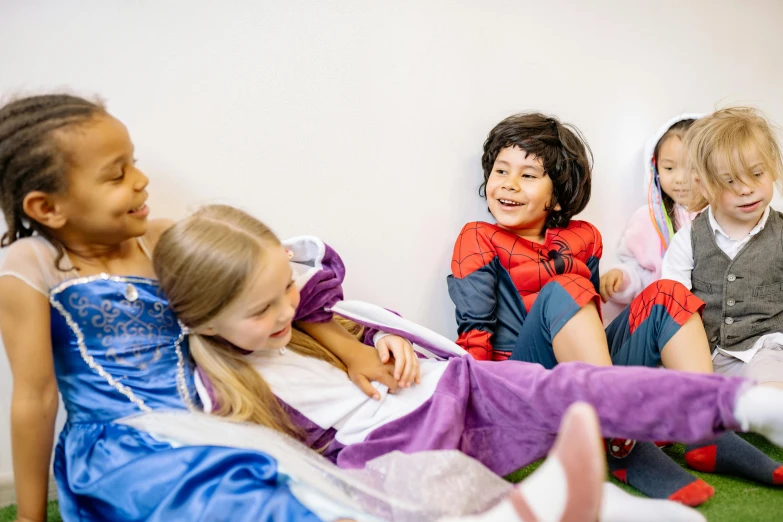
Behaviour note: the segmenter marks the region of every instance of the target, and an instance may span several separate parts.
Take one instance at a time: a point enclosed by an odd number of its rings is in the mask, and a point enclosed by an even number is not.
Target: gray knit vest
[[[783,216],[770,208],[770,214],[763,230],[753,237],[732,260],[719,248],[706,211],[697,216],[692,225],[691,242],[694,260],[692,275],[692,292],[706,303],[703,319],[711,349],[717,346],[728,350],[740,351],[749,349],[761,335],[783,330]]]

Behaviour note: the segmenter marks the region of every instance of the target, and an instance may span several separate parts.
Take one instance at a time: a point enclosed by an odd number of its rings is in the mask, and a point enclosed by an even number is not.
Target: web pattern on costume
[[[630,304],[628,321],[631,334],[650,316],[655,306],[660,305],[665,307],[669,315],[681,327],[690,317],[704,307],[704,302],[690,292],[682,285],[670,280],[660,280],[646,287]]]
[[[458,239],[452,260],[452,271],[455,277],[462,278],[484,266],[497,256],[501,265],[508,271],[516,288],[528,309],[542,287],[558,275],[567,274],[581,275],[589,280],[591,276],[587,263],[591,257],[600,258],[602,251],[600,237],[593,226],[586,222],[572,221],[567,228],[549,230],[543,244],[534,243],[491,224],[478,222],[467,226]],[[579,283],[575,278],[566,290],[582,294],[584,282]]]

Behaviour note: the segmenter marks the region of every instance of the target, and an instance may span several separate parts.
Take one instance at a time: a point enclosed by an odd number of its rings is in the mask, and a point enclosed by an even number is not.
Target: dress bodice
[[[105,422],[137,413],[161,409],[191,409],[197,401],[185,332],[168,306],[168,302],[155,280],[145,278],[102,275],[67,280],[51,290],[49,300],[52,307],[51,333],[56,376],[70,422]]]

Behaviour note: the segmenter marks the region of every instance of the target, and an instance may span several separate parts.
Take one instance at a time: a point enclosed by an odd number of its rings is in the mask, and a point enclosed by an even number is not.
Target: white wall
[[[454,239],[464,222],[489,217],[476,193],[481,177],[479,158],[483,139],[494,124],[512,112],[535,109],[553,113],[581,128],[595,152],[594,198],[582,217],[595,223],[605,235],[605,258],[611,261],[622,224],[643,199],[641,151],[648,134],[669,117],[681,111],[708,111],[717,104],[742,103],[758,106],[777,122],[783,122],[783,37],[783,3],[776,0],[739,2],[733,0],[558,2],[508,0],[466,1],[268,0],[261,1],[151,0],[34,1],[6,0],[0,4],[0,96],[64,88],[105,97],[110,110],[130,127],[142,168],[151,176],[151,207],[157,216],[181,217],[190,207],[217,197],[255,212],[281,235],[318,234],[338,249],[349,266],[346,289],[350,297],[373,300],[452,336],[456,329],[445,283]],[[5,360],[0,357],[0,473],[11,471],[7,438],[9,377]]]

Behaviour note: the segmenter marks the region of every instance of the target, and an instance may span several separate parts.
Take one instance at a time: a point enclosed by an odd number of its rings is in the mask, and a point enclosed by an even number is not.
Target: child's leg
[[[547,459],[535,472],[516,487],[505,500],[481,515],[447,519],[451,521],[474,522],[502,522],[518,520],[528,522],[556,521],[655,522],[662,520],[678,522],[703,522],[704,518],[698,512],[673,502],[643,499],[629,495],[611,484],[604,483],[605,469],[598,422],[595,412],[589,405],[578,403],[569,407],[564,416],[554,445]]]
[[[661,364],[670,369],[702,373],[712,373],[712,364],[708,342],[699,313],[705,304],[679,283],[668,280],[661,280],[645,288],[619,316],[607,327],[606,332],[613,363],[618,365],[655,367]]]
[[[762,483],[774,485],[783,485],[783,466],[749,443],[733,433],[726,433],[716,439],[686,446],[685,460],[690,467],[699,471],[721,473],[740,476]],[[764,346],[756,354],[749,363],[718,353],[714,361],[716,371],[726,374],[731,373],[745,377],[767,386],[776,384],[783,385],[778,381],[783,380],[783,350],[777,346]]]
[[[768,344],[766,343],[745,366],[743,370],[742,376],[763,385],[783,388],[783,347],[779,344]]]
[[[641,365],[652,365],[659,360],[667,367],[693,372],[711,373],[713,366],[704,329],[698,314],[699,301],[679,284],[664,280],[646,288],[632,303],[607,329],[613,360],[616,364]],[[767,484],[780,484],[783,480],[783,467],[749,443],[732,433],[726,433],[717,438],[686,446],[685,460],[690,467],[699,471],[726,473],[736,475]],[[681,473],[678,480],[664,480],[660,474],[665,466],[660,460],[662,453],[650,447],[636,447],[628,459],[610,459],[609,465],[613,474],[649,495],[656,496],[655,490],[668,484],[670,489],[682,483],[686,476]],[[725,373],[751,378],[760,376],[747,373],[748,366],[737,360],[725,360],[719,353],[715,367]],[[680,491],[679,495],[685,494],[689,499],[684,502],[692,505],[703,500],[707,490],[692,477],[689,484],[690,492]],[[765,357],[760,357],[757,367],[767,371],[774,367],[774,362]]]
[[[598,366],[610,366],[612,362],[610,357],[605,334],[595,301],[591,301],[578,311],[560,330],[553,338],[552,347],[555,357],[559,363],[577,361],[586,362]]]
[[[610,365],[605,334],[592,298],[595,294],[589,281],[569,275],[575,280],[557,278],[544,287],[527,317],[511,359],[538,362],[550,368],[559,361],[579,359],[598,365]],[[625,447],[626,440],[609,442],[607,449],[609,466],[615,477],[632,485],[647,495],[655,498],[674,499],[689,505],[699,505],[714,495],[714,489],[687,472],[651,443],[626,441],[635,446]],[[614,321],[608,332],[622,324],[627,338],[631,338],[627,318],[630,310],[626,308],[625,317]],[[653,332],[654,329],[644,327],[639,332]],[[643,337],[638,334],[632,339],[639,341]],[[616,452],[611,449],[616,444],[620,446]],[[647,326],[657,324],[650,321]],[[633,449],[630,453],[622,449]]]
[[[765,347],[758,351],[751,361],[747,363],[737,358],[725,355],[719,352],[713,357],[713,368],[716,373],[728,376],[739,376],[753,380],[760,384],[783,389],[783,347],[777,346]]]
[[[634,365],[656,367],[663,362],[674,368],[710,373],[711,365],[707,340],[699,315],[703,303],[697,299],[680,284],[664,280],[649,286],[607,327],[606,331],[613,362],[620,365]],[[714,496],[714,489],[705,482],[686,472],[651,442],[639,442],[627,452],[613,451],[613,447],[622,448],[626,442],[633,445],[633,441],[613,440],[609,442],[609,469],[616,478],[631,485],[651,497],[672,499],[694,507]]]
[[[581,276],[568,274],[558,276],[543,287],[530,311],[525,317],[525,321],[510,359],[541,364],[546,368],[551,369],[559,362],[581,361],[600,366],[606,366],[611,364],[606,338],[598,311],[598,296],[589,280]]]

